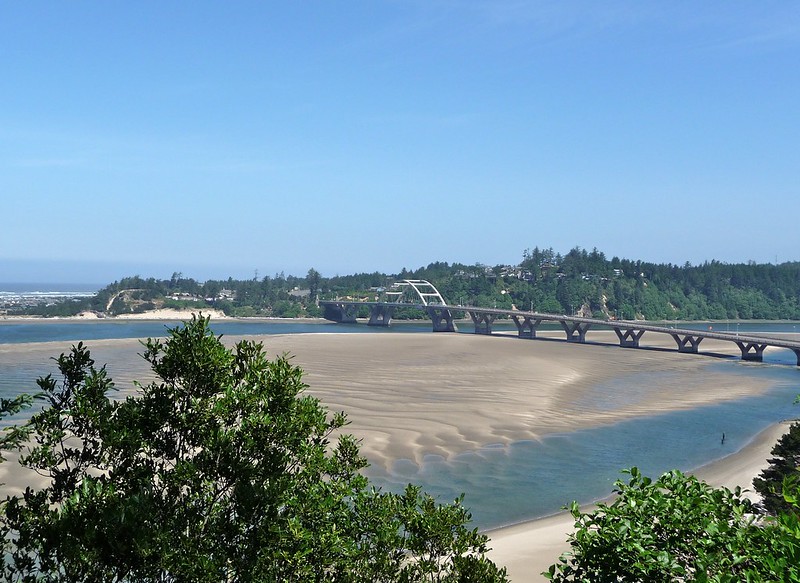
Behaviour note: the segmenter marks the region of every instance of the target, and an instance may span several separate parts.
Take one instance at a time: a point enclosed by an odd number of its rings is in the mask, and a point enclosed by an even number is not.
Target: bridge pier
[[[703,338],[702,336],[698,336],[686,335],[681,338],[680,334],[672,333],[670,334],[676,342],[678,347],[678,351],[682,353],[698,353],[698,348]]]
[[[590,328],[591,324],[582,322],[573,322],[569,323],[564,320],[559,320],[566,333],[568,342],[575,342],[584,343],[587,330]]]
[[[627,328],[624,332],[620,329],[615,327],[614,330],[619,340],[621,347],[635,348],[639,348],[640,344],[640,339],[646,330],[637,330],[633,328]]]
[[[769,345],[765,344],[761,344],[754,342],[748,342],[736,341],[736,343],[741,350],[742,360],[759,362],[763,361],[763,355],[764,349]],[[800,365],[800,353],[795,351],[798,356],[798,362]]]
[[[474,333],[477,334],[491,335],[492,331],[492,325],[497,316],[496,314],[480,313],[470,311],[469,314],[475,326]]]
[[[356,318],[358,310],[358,306],[352,303],[336,302],[336,303],[325,304],[324,316],[326,319],[340,323],[356,323]]]
[[[536,330],[543,320],[540,318],[533,318],[529,316],[524,316],[522,321],[520,321],[520,316],[512,314],[512,318],[518,330],[518,337],[530,339],[536,338]]]
[[[382,326],[386,327],[390,326],[391,319],[394,313],[395,307],[382,304],[377,304],[370,307],[370,317],[368,323],[369,326]]]
[[[432,321],[433,325],[433,332],[456,332],[457,328],[450,309],[446,307],[440,307],[428,305],[427,310],[428,314]]]
[[[800,366],[800,349],[791,349],[795,354],[797,358],[797,364],[799,368]]]

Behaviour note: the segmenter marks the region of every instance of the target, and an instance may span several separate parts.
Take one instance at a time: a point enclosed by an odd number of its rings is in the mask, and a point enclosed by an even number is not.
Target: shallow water
[[[743,365],[733,360],[709,365],[723,369],[731,375],[768,375],[774,382],[773,388],[761,396],[643,418],[637,418],[609,425],[567,433],[549,435],[538,441],[521,441],[508,446],[490,446],[446,460],[435,456],[428,456],[420,467],[408,460],[397,461],[389,474],[371,467],[369,475],[386,490],[399,491],[406,482],[423,483],[427,491],[443,501],[450,501],[463,492],[467,493],[465,502],[472,510],[475,524],[483,528],[493,528],[552,514],[572,501],[587,502],[605,497],[612,493],[614,482],[622,477],[621,469],[637,466],[647,475],[655,476],[670,469],[689,470],[738,451],[763,429],[776,422],[800,416],[800,406],[792,404],[800,388],[798,371],[788,367]],[[617,395],[603,406],[615,407],[615,399],[631,390],[636,393],[636,377],[597,385],[597,395]]]
[[[737,451],[769,424],[788,418],[800,417],[800,406],[792,406],[795,395],[800,392],[800,375],[793,352],[786,350],[767,350],[764,364],[741,362],[737,359],[708,359],[708,371],[738,377],[769,378],[773,389],[760,396],[568,433],[548,435],[539,441],[524,441],[505,446],[492,445],[447,459],[429,455],[420,466],[407,460],[398,460],[389,473],[372,467],[368,472],[378,486],[399,491],[408,482],[418,483],[443,501],[449,501],[466,491],[466,504],[472,509],[475,524],[483,528],[496,527],[553,513],[573,500],[585,502],[610,495],[621,469],[635,465],[651,476],[673,468],[688,470]],[[163,336],[167,327],[177,323],[126,321],[128,322],[0,323],[0,344],[31,342],[88,340],[97,363],[107,362],[110,375],[121,388],[131,387],[133,379],[144,380],[145,362],[131,355],[129,348],[91,346],[91,340]],[[335,332],[339,333],[430,332],[430,323],[401,324],[390,329],[328,323],[218,322],[212,325],[217,334],[231,335]],[[635,402],[642,396],[642,387],[653,382],[652,374],[660,374],[659,384],[670,385],[686,381],[677,372],[642,372],[596,384],[580,400],[595,410],[613,411]],[[51,353],[43,350],[23,358],[15,357],[13,350],[0,355],[0,397],[35,390],[35,377],[55,371]],[[750,324],[747,331],[792,332],[791,325],[770,325],[767,331]]]

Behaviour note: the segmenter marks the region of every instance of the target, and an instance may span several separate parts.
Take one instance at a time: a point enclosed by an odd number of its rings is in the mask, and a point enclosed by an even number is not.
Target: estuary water
[[[735,452],[771,423],[800,416],[800,406],[791,404],[800,390],[800,375],[793,352],[768,352],[765,364],[744,363],[736,359],[708,359],[709,370],[735,376],[767,377],[772,388],[761,396],[616,423],[591,429],[549,435],[538,441],[521,441],[505,447],[491,445],[446,459],[429,455],[420,466],[408,460],[397,460],[389,472],[372,467],[367,472],[377,486],[396,492],[411,481],[443,501],[451,501],[464,491],[476,525],[482,528],[491,528],[552,514],[571,501],[587,502],[610,495],[615,480],[621,478],[620,470],[635,465],[651,476],[673,468],[688,470]],[[57,341],[67,343],[105,339],[160,337],[179,322],[128,321],[0,321],[0,348],[13,353],[13,344]],[[216,333],[231,336],[307,333],[430,333],[430,322],[400,323],[389,329],[353,324],[257,320],[211,322]],[[8,397],[22,390],[35,391],[34,378],[54,370],[53,362],[21,363],[7,358],[0,360],[0,396]],[[597,409],[616,407],[619,394],[630,394],[643,379],[635,376],[598,383],[588,397]],[[739,323],[739,332],[796,333],[793,324]],[[715,330],[736,330],[736,323],[714,323]],[[513,324],[496,323],[496,330],[513,329]],[[463,333],[472,333],[471,324],[463,325]],[[694,324],[695,329],[707,329],[709,324]],[[99,361],[108,362],[92,349]]]
[[[727,361],[708,365],[731,375],[767,375],[772,379],[772,389],[760,396],[647,417],[642,417],[590,429],[548,435],[537,441],[520,441],[507,446],[490,446],[447,459],[429,455],[421,466],[406,460],[397,461],[389,473],[371,469],[373,482],[397,492],[408,482],[423,484],[428,492],[447,502],[466,492],[465,504],[472,508],[474,522],[482,528],[494,528],[553,514],[572,501],[586,503],[609,496],[616,480],[625,479],[620,470],[636,466],[647,475],[656,476],[671,469],[687,471],[736,452],[771,424],[800,416],[800,405],[792,405],[800,389],[800,372],[789,367],[764,365],[758,371],[751,365]],[[624,392],[632,380],[618,380],[598,389],[600,394]]]

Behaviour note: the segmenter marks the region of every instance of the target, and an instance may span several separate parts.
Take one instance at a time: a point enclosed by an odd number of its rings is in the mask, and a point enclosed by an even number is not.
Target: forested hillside
[[[138,276],[123,279],[104,288],[96,297],[79,302],[39,306],[29,313],[54,316],[90,310],[109,315],[147,311],[163,307],[216,307],[233,316],[264,316],[291,317],[320,315],[317,300],[340,298],[372,300],[381,297],[382,290],[398,279],[426,279],[436,286],[449,303],[568,314],[578,313],[603,318],[645,319],[649,320],[800,319],[800,262],[789,262],[778,265],[753,263],[729,264],[713,261],[698,265],[658,264],[615,257],[609,260],[601,251],[576,248],[563,255],[551,249],[533,248],[525,251],[518,264],[493,266],[454,264],[438,262],[413,270],[404,269],[396,274],[377,273],[327,277],[312,269],[303,277],[277,275],[251,280],[210,280],[202,283],[178,273],[168,280],[144,279]]]
[[[602,252],[574,249],[563,256],[550,249],[542,250],[536,248],[525,252],[521,263],[514,267],[496,267],[481,277],[475,269],[457,268],[446,277],[446,267],[434,264],[412,275],[437,281],[442,294],[452,302],[461,300],[483,306],[513,307],[552,313],[573,313],[579,311],[599,317],[694,320],[705,319],[800,319],[800,263],[768,264],[726,264],[714,261],[697,266],[658,264],[615,258],[607,259]]]

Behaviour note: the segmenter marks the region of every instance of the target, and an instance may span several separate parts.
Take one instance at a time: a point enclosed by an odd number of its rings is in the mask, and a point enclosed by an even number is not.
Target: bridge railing
[[[389,326],[395,311],[400,308],[415,308],[427,313],[432,322],[434,332],[452,332],[457,330],[456,315],[461,313],[472,318],[476,334],[491,335],[494,321],[499,317],[507,317],[513,321],[521,338],[536,338],[538,328],[542,322],[558,322],[565,332],[567,341],[583,343],[590,328],[601,328],[613,330],[618,337],[620,346],[630,348],[641,348],[641,337],[647,332],[669,334],[676,343],[678,352],[698,353],[700,344],[705,338],[732,342],[739,346],[743,360],[761,361],[766,347],[786,348],[793,351],[800,367],[800,341],[762,334],[742,334],[734,332],[707,331],[649,324],[638,320],[607,320],[560,314],[550,314],[528,311],[421,303],[389,302],[319,301],[326,311],[326,318],[339,322],[356,322],[358,309],[368,307],[370,314],[368,325]]]

